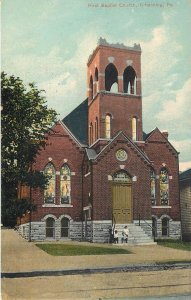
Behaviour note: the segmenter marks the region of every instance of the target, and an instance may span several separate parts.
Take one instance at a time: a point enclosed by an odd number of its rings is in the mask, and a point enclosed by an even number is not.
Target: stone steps
[[[118,245],[123,244],[121,245],[125,245],[125,243],[122,243],[122,232],[125,226],[126,225],[128,226],[129,232],[128,245],[151,245],[156,244],[152,238],[146,234],[142,227],[131,223],[131,224],[115,224],[115,230],[119,231],[118,232],[119,240]]]

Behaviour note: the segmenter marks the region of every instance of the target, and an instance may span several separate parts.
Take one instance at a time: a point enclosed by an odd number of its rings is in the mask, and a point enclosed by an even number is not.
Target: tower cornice
[[[88,66],[99,49],[104,48],[111,48],[121,50],[128,50],[133,52],[137,52],[142,53],[140,44],[138,44],[134,43],[134,46],[127,46],[122,43],[108,43],[105,38],[100,37],[97,43],[97,47],[93,50],[92,54],[89,56],[87,64]]]

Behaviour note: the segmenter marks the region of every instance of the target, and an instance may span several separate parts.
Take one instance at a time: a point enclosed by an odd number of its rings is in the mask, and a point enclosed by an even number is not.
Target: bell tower
[[[128,47],[121,44],[110,44],[104,39],[100,38],[97,47],[89,58],[87,65],[88,107],[88,133],[89,145],[93,144],[98,139],[110,139],[118,132],[122,130],[126,135],[134,141],[142,141],[142,107],[141,84],[141,50],[140,45],[134,44],[134,47]]]

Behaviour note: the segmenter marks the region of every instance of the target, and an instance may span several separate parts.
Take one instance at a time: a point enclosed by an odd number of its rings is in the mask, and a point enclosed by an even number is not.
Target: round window
[[[117,149],[116,156],[117,160],[122,161],[128,160],[127,159],[128,157],[127,152],[123,149],[119,149],[118,151]]]

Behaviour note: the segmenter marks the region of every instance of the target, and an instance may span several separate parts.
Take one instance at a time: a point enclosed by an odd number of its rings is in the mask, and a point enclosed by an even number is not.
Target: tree
[[[42,173],[32,171],[32,166],[41,148],[46,146],[47,135],[55,121],[57,115],[56,111],[47,107],[46,100],[42,93],[45,91],[37,89],[34,83],[31,83],[26,86],[20,78],[13,76],[8,76],[3,71],[1,75],[2,103],[2,215],[2,221],[7,224],[9,222],[8,218],[14,219],[15,212],[14,202],[17,197],[17,188],[19,184],[26,184],[32,188],[37,187],[45,187],[47,180]],[[14,213],[9,213],[9,218],[7,214],[8,211],[14,211]]]

